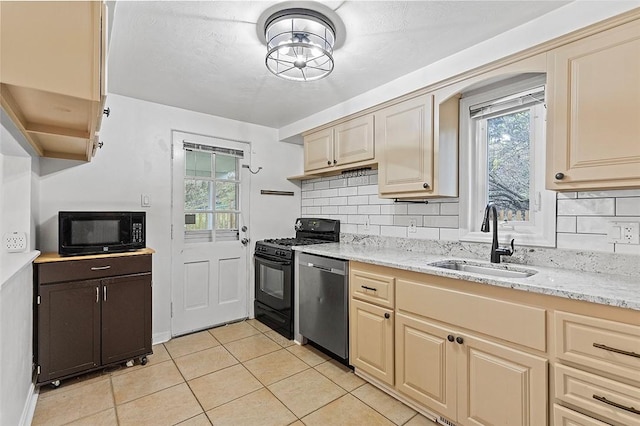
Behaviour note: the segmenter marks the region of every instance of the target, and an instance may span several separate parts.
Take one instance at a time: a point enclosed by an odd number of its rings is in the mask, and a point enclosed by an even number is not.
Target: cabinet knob
[[[429,184],[428,183],[424,183],[423,186],[424,189],[428,189],[429,188]]]
[[[447,339],[449,342],[454,342],[455,339],[453,335],[449,335],[448,334]]]
[[[555,178],[556,180],[560,180],[564,179],[565,175],[563,174],[565,173],[559,172],[555,174]]]
[[[110,114],[110,108],[108,107],[105,109],[103,109],[103,114],[107,116],[108,118]]]
[[[337,164],[337,160],[334,159],[333,162],[333,164]]]
[[[331,161],[328,161],[327,164],[330,165],[332,164]]]
[[[385,319],[389,319],[390,318],[390,314],[389,313],[385,313],[384,316]]]
[[[458,337],[457,336],[456,341],[458,344],[463,344],[464,340],[462,337]]]

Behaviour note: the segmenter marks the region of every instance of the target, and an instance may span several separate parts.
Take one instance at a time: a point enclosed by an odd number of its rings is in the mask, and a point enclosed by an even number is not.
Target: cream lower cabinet
[[[624,188],[640,186],[640,51],[640,19],[582,39],[548,52],[548,65],[547,168],[546,185],[548,189],[563,191]]]
[[[546,359],[513,349],[507,346],[457,330],[455,326],[449,326],[424,318],[396,313],[396,387],[400,392],[461,425],[527,425],[534,426],[547,424],[547,363]]]

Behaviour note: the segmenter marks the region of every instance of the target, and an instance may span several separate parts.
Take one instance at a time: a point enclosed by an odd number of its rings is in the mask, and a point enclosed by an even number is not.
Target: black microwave
[[[82,211],[61,211],[58,215],[59,235],[58,239],[59,247],[58,251],[61,256],[66,256],[90,254],[101,254],[131,251],[146,247],[146,212]]]

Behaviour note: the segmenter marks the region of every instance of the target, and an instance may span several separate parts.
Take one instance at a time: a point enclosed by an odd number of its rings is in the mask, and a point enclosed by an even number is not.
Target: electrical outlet
[[[366,216],[364,224],[364,231],[369,231],[370,229],[370,227],[369,216]]]
[[[22,252],[26,250],[27,244],[27,240],[25,232],[11,232],[4,234],[3,238],[4,242],[4,247],[6,251],[11,253],[18,252]]]
[[[636,245],[640,244],[640,223],[636,222],[611,222],[608,234],[609,242],[619,244],[632,244]]]
[[[416,233],[416,228],[417,224],[416,219],[410,219],[409,222],[408,233]]]
[[[147,194],[141,194],[141,207],[150,207],[151,205],[150,196]]]

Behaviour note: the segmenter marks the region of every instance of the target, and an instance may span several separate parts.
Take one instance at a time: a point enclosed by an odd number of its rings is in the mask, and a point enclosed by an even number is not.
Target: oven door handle
[[[255,259],[260,262],[268,265],[277,266],[287,266],[291,265],[291,261],[276,261],[270,260],[260,256],[255,256]]]

